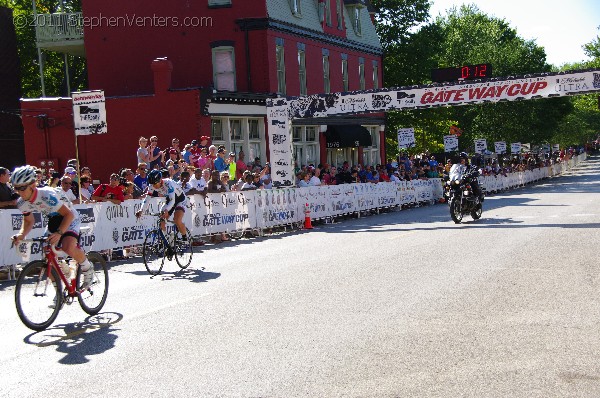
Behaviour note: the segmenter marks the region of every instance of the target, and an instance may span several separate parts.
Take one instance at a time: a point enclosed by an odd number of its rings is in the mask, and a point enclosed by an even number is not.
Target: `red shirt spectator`
[[[123,188],[119,184],[119,176],[113,173],[110,178],[110,184],[102,184],[98,186],[92,195],[92,200],[99,202],[104,202],[109,201],[115,204],[120,204],[124,199]]]

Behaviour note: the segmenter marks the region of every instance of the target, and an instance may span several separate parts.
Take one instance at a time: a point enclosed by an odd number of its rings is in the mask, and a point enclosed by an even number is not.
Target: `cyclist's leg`
[[[79,265],[84,276],[84,285],[90,285],[93,279],[94,269],[87,257],[84,250],[79,245],[79,235],[76,231],[69,230],[63,234],[59,242],[64,252],[74,259]]]
[[[177,207],[174,212],[173,219],[174,222],[183,238],[186,238],[187,233],[185,224],[183,222],[183,217],[185,212],[183,208],[181,207]]]

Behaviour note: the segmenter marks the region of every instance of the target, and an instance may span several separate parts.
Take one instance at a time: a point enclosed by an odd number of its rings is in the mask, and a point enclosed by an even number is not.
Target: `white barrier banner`
[[[328,202],[330,206],[330,215],[335,216],[357,212],[357,204],[353,184],[342,184],[338,185],[328,186],[329,192]]]
[[[299,214],[295,189],[289,188],[284,188],[280,189],[264,190],[248,191],[256,194],[256,227],[261,228],[268,228],[279,225],[284,225],[299,221],[304,217]]]
[[[256,217],[255,198],[253,191],[238,192],[209,193],[205,196],[197,195],[190,197],[191,206],[193,214],[193,228],[192,233],[195,235],[205,235],[253,228]]]

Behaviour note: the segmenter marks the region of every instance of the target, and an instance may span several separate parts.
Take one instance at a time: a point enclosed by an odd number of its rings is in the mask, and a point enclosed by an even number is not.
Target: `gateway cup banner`
[[[348,114],[378,113],[393,110],[465,105],[489,102],[525,100],[587,93],[600,91],[600,70],[586,70],[588,71],[551,73],[502,78],[494,78],[478,82],[457,82],[385,89],[374,91],[359,91],[355,92],[322,94],[296,98],[279,98],[267,100],[267,117],[273,180],[275,186],[294,184],[291,142],[291,120],[299,118],[312,118]],[[278,165],[277,160],[284,164]]]

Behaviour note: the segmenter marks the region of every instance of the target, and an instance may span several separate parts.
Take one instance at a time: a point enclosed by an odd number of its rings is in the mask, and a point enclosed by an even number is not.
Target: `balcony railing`
[[[82,13],[77,13],[36,14],[36,35],[38,44],[60,42],[72,40],[83,40],[83,28]]]
[[[42,49],[84,57],[85,57],[84,38],[82,13],[77,13],[36,14],[35,19],[37,46]]]

